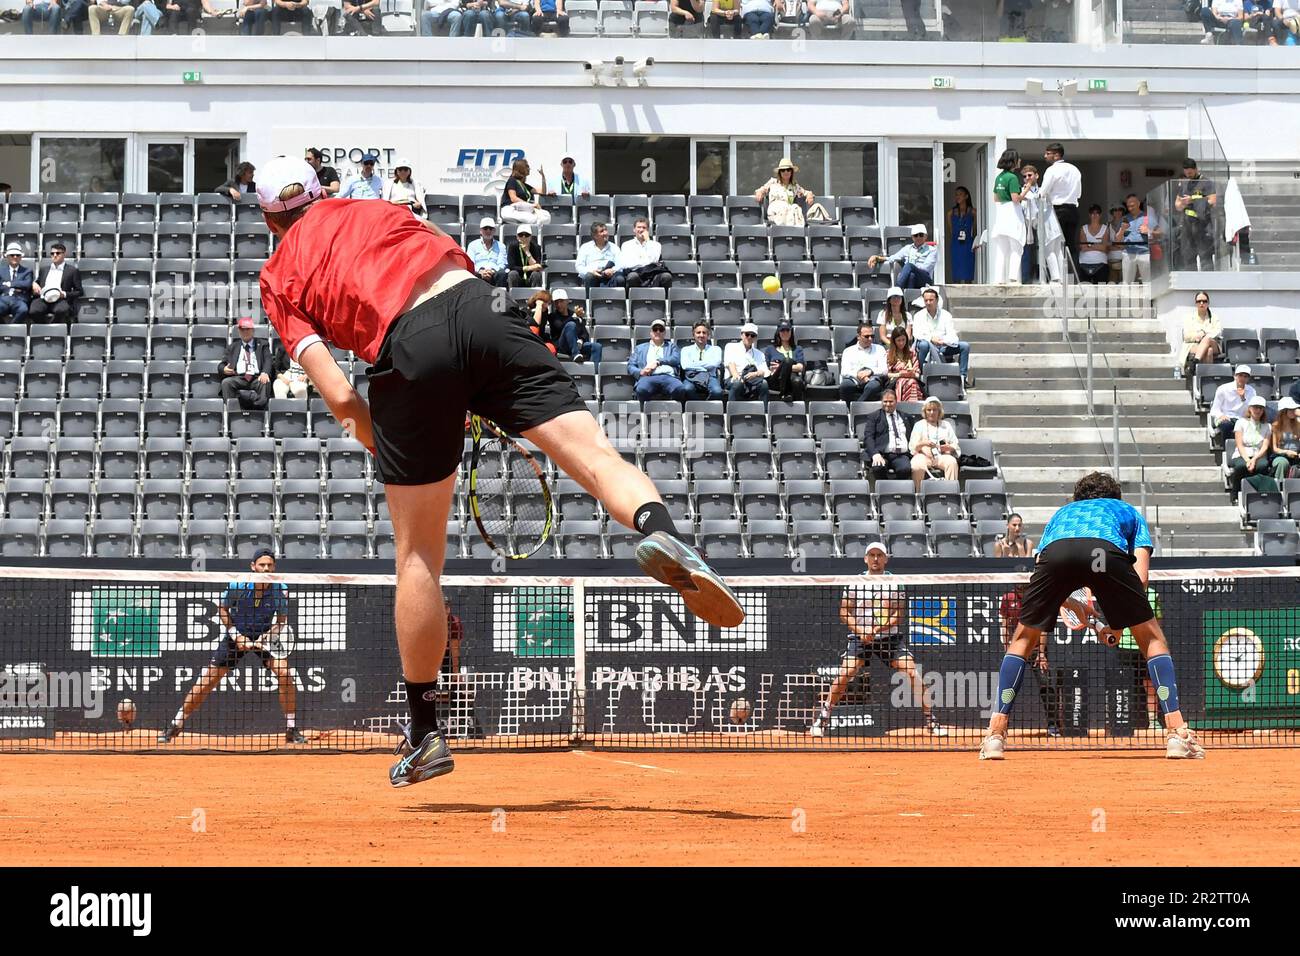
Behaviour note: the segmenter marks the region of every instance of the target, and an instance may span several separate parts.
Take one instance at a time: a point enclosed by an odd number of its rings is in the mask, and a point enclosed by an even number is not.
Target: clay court
[[[1012,753],[1002,764],[980,763],[970,753],[714,754],[583,752],[463,755],[451,776],[395,791],[385,781],[390,758],[382,755],[179,756],[10,754],[0,757],[0,865],[89,865],[724,865],[1295,865],[1300,862],[1300,798],[1296,750],[1220,750],[1203,762],[1167,762],[1162,752]],[[194,832],[195,810],[200,808],[207,832]]]

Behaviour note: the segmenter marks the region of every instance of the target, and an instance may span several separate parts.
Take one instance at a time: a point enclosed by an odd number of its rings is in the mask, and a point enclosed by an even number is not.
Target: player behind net
[[[337,420],[373,453],[377,477],[385,484],[396,548],[396,632],[412,717],[389,777],[393,786],[407,786],[453,770],[452,758],[439,729],[435,686],[446,643],[446,612],[438,584],[444,561],[446,525],[462,452],[466,410],[532,441],[598,500],[616,520],[645,536],[634,552],[643,571],[678,591],[692,614],[714,625],[735,628],[745,615],[732,591],[677,534],[673,521],[650,479],[615,452],[557,359],[527,327],[526,318],[473,274],[473,263],[448,235],[389,202],[320,199],[323,195],[313,169],[302,160],[280,156],[259,169],[258,195],[265,221],[279,241],[260,278],[264,306],[288,353],[302,366]],[[369,363],[369,404],[359,396],[332,357],[328,345],[352,351]]]
[[[222,599],[219,614],[225,632],[212,657],[186,695],[182,704],[169,726],[158,735],[158,744],[169,743],[181,733],[186,721],[202,704],[213,689],[246,654],[254,653],[276,678],[280,705],[286,720],[285,740],[290,743],[305,743],[306,739],[296,727],[296,688],[286,660],[272,655],[267,646],[276,643],[280,633],[287,625],[288,598],[285,584],[255,580],[231,582]],[[270,575],[275,573],[276,562],[271,549],[261,548],[254,555],[250,566],[255,575]]]
[[[1148,527],[1140,512],[1121,500],[1120,484],[1110,476],[1096,471],[1081,478],[1074,487],[1073,501],[1058,510],[1048,522],[1042,537],[1034,571],[1024,591],[1018,625],[1001,664],[996,707],[980,749],[980,759],[1003,759],[1010,712],[1020,689],[1030,659],[1046,631],[1052,628],[1062,605],[1078,588],[1089,587],[1109,626],[1099,628],[1099,636],[1110,645],[1116,643],[1118,632],[1128,627],[1145,658],[1151,681],[1155,685],[1167,732],[1167,758],[1203,758],[1205,752],[1180,712],[1174,666],[1168,646],[1146,594],[1152,545]]]

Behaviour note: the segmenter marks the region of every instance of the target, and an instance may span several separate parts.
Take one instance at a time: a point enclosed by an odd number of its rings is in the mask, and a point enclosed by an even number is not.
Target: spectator
[[[920,11],[921,0],[901,0],[902,12],[909,39],[917,40],[925,40],[927,35],[927,28],[923,17]]]
[[[662,319],[654,319],[650,325],[651,339],[636,346],[628,360],[627,366],[629,374],[636,378],[634,389],[637,398],[642,402],[659,398],[666,398],[684,402],[690,393],[679,377],[680,369],[680,353],[674,342],[666,340],[666,322]]]
[[[135,8],[129,3],[125,2],[119,3],[112,0],[98,0],[88,8],[88,18],[92,35],[101,35],[103,26],[111,19],[117,23],[117,31],[119,35],[128,35],[135,15]]]
[[[1214,363],[1222,351],[1221,327],[1213,318],[1209,305],[1210,301],[1208,293],[1199,291],[1195,298],[1196,311],[1185,320],[1183,334],[1183,347],[1179,357],[1179,366],[1189,384],[1194,380],[1197,363]]]
[[[591,227],[591,240],[584,243],[578,250],[576,262],[577,271],[582,278],[584,289],[589,290],[593,287],[603,287],[611,285],[616,271],[616,258],[619,252],[608,240],[608,225],[602,222],[596,222]]]
[[[476,275],[493,286],[507,287],[509,278],[506,249],[496,236],[496,222],[490,217],[483,217],[480,221],[480,237],[469,243],[466,252],[472,261]]]
[[[673,277],[662,261],[662,248],[659,242],[650,238],[648,220],[644,217],[636,217],[633,226],[634,237],[623,243],[618,252],[616,263],[617,270],[611,278],[610,285],[631,287],[652,286],[668,289],[672,285]]]
[[[1022,534],[1023,518],[1017,513],[1012,513],[1008,518],[1006,534],[998,536],[995,545],[995,557],[1002,558],[1010,558],[1031,557],[1034,552],[1032,539]]]
[[[752,39],[769,39],[777,19],[783,11],[783,0],[741,0],[741,15],[746,29]]]
[[[1124,243],[1127,233],[1127,224],[1124,217],[1126,211],[1124,205],[1115,205],[1110,210],[1111,218],[1107,225],[1108,259],[1109,272],[1108,279],[1109,283],[1117,284],[1121,282],[1123,271],[1122,267]]]
[[[842,39],[851,39],[855,34],[856,23],[851,14],[849,0],[809,0],[804,17],[804,22],[812,39],[826,39],[837,36]]]
[[[1243,42],[1243,34],[1245,22],[1245,6],[1243,0],[1214,0],[1210,3],[1203,5],[1200,14],[1205,33],[1201,43],[1215,43],[1215,29],[1225,30],[1229,44],[1239,44]]]
[[[572,157],[566,156],[561,161],[562,174],[559,184],[559,194],[579,198],[588,198],[591,194],[590,184],[585,178],[578,176],[575,172],[575,161]],[[550,196],[557,196],[554,190],[544,193]]]
[[[50,263],[42,266],[32,287],[33,297],[29,307],[29,320],[34,323],[52,320],[58,322],[70,323],[76,321],[77,301],[83,294],[81,279],[77,267],[66,261],[66,246],[59,240],[50,245]]]
[[[914,314],[912,325],[916,349],[923,371],[933,355],[936,362],[952,362],[956,357],[964,381],[969,388],[973,383],[969,370],[969,343],[960,340],[951,314],[940,306],[938,290],[930,286],[923,291],[924,308]]]
[[[585,320],[585,310],[580,306],[571,307],[568,292],[563,288],[552,291],[551,331],[560,352],[571,356],[575,362],[581,363],[589,359],[598,367],[603,357],[603,344],[594,341]]]
[[[894,390],[886,389],[880,396],[881,408],[866,416],[863,437],[863,459],[870,467],[875,481],[884,478],[903,479],[911,476],[911,455],[908,445],[908,434],[914,423],[897,411],[897,398]]]
[[[423,202],[425,192],[423,184],[412,179],[412,169],[409,159],[400,159],[394,169],[394,178],[386,183],[384,187],[383,198],[391,203],[408,208],[416,218],[424,218],[426,212]]]
[[[1274,5],[1275,39],[1278,44],[1293,46],[1300,42],[1300,0],[1275,0]]]
[[[772,177],[753,194],[757,202],[767,201],[767,219],[772,225],[801,227],[805,225],[804,208],[800,204],[809,205],[815,200],[814,194],[797,183],[796,178],[799,168],[787,157],[782,159],[774,169]]]
[[[798,345],[791,322],[786,318],[778,323],[771,343],[763,350],[768,369],[770,382],[769,388],[776,393],[779,400],[790,401],[804,401],[804,350]]]
[[[362,35],[380,36],[384,34],[379,0],[343,0],[341,8],[331,6],[326,16],[330,34],[343,36]],[[379,198],[377,194],[373,197],[353,197],[356,198]],[[343,23],[339,25],[338,21],[341,13]]]
[[[1271,457],[1270,466],[1274,479],[1280,485],[1287,477],[1300,477],[1300,419],[1297,415],[1297,409],[1300,404],[1287,395],[1278,402],[1276,417],[1271,429],[1270,442]]]
[[[1217,188],[1215,183],[1201,175],[1196,161],[1190,156],[1183,161],[1183,179],[1179,181],[1175,204],[1175,258],[1178,269],[1213,271],[1215,250],[1214,209],[1217,205]]]
[[[238,338],[230,344],[220,367],[221,380],[220,387],[221,397],[226,400],[238,398],[242,409],[265,409],[271,392],[270,375],[272,368],[271,358],[267,342],[254,338],[254,320],[250,317],[243,317],[238,320]]]
[[[1217,430],[1217,435],[1221,443],[1226,446],[1238,420],[1243,416],[1247,407],[1256,396],[1256,391],[1250,383],[1251,373],[1248,365],[1242,364],[1235,368],[1234,381],[1223,384],[1216,390],[1210,413],[1210,421]]]
[[[1101,284],[1109,278],[1109,249],[1108,228],[1103,217],[1103,211],[1099,205],[1093,203],[1088,209],[1089,221],[1081,226],[1079,232],[1079,257],[1078,264],[1082,281],[1094,284]]]
[[[1048,165],[1042,177],[1040,189],[1043,200],[1054,211],[1065,246],[1071,259],[1077,266],[1078,206],[1081,194],[1081,174],[1078,168],[1065,160],[1065,148],[1060,142],[1048,144],[1044,151],[1044,161]],[[1048,241],[1050,237],[1040,237],[1040,241]],[[1053,281],[1059,281],[1059,276],[1053,276]]]
[[[473,37],[479,34],[478,28],[482,27],[481,36],[491,36],[493,28],[493,15],[492,0],[462,0],[463,6],[463,14],[461,22],[461,36]]]
[[[306,399],[310,382],[305,371],[299,363],[285,356],[288,361],[288,366],[277,374],[272,384],[274,398],[280,399],[293,398],[298,399]]]
[[[528,160],[521,158],[513,162],[510,176],[503,190],[501,212],[500,218],[502,222],[525,223],[535,226],[545,226],[551,222],[550,213],[541,209],[539,195],[525,182],[531,170]]]
[[[687,392],[686,399],[710,400],[721,401],[723,394],[720,378],[723,358],[722,349],[710,343],[710,327],[706,321],[700,319],[692,329],[693,342],[681,350],[680,360]]]
[[[384,191],[383,179],[375,170],[378,157],[372,153],[365,153],[361,161],[361,172],[350,177],[345,183],[338,194],[338,198],[347,198],[369,200],[377,200],[382,199]]]
[[[266,31],[266,24],[270,17],[270,0],[241,0],[238,22],[241,35],[264,35]]]
[[[522,286],[540,288],[542,284],[544,264],[542,249],[533,240],[531,227],[526,224],[519,224],[516,233],[516,241],[510,244],[507,251],[507,265],[510,287]]]
[[[1266,473],[1268,464],[1272,430],[1267,420],[1267,403],[1262,395],[1254,395],[1248,403],[1244,416],[1236,420],[1233,429],[1235,448],[1230,461],[1230,489],[1234,499],[1239,493],[1242,481],[1247,477]]]
[[[989,233],[991,282],[995,284],[1019,284],[1025,239],[1024,212],[1021,205],[1022,187],[1018,171],[1021,165],[1019,153],[1012,149],[1005,149],[998,161],[999,172],[993,184],[993,215]]]
[[[975,281],[976,263],[974,249],[974,244],[977,227],[977,216],[968,189],[963,186],[957,186],[954,193],[954,204],[947,214],[947,233],[949,241],[949,281],[961,284],[969,284]]]
[[[552,297],[551,293],[545,290],[539,290],[530,297],[527,303],[527,310],[530,318],[529,323],[530,330],[541,339],[553,356],[559,352],[556,342],[552,335],[551,312]]]
[[[704,0],[669,0],[669,25],[671,37],[681,37],[688,27],[693,27],[704,20]]]
[[[894,284],[904,289],[925,287],[931,283],[938,256],[937,246],[927,242],[927,227],[923,224],[915,224],[912,229],[912,245],[904,247],[889,257],[874,255],[868,258],[867,265],[869,269],[874,269],[882,262],[891,266],[897,263],[903,263]]]
[[[25,5],[22,10],[20,18],[24,34],[30,35],[34,34],[34,23],[39,22],[48,23],[47,33],[55,36],[59,33],[65,11],[63,6],[59,0],[42,0],[38,3],[31,0],[25,0]]]
[[[918,492],[923,481],[930,473],[941,474],[944,479],[958,480],[958,460],[961,453],[958,440],[951,423],[944,419],[942,401],[932,396],[924,400],[922,412],[923,418],[914,424],[909,444],[912,454],[912,475]]]
[[[741,0],[714,0],[711,13],[707,22],[709,37],[716,39],[720,38],[724,29],[728,31],[733,39],[741,39],[744,23],[741,13],[740,4]]]
[[[494,33],[502,35],[531,36],[531,5],[530,0],[496,0],[496,7],[493,14],[494,22]]]
[[[1245,25],[1255,32],[1257,38],[1262,36],[1269,45],[1277,45],[1276,31],[1277,25],[1277,18],[1272,0],[1245,0]]]
[[[298,23],[300,34],[308,35],[312,32],[313,18],[309,0],[273,0],[270,12],[273,33],[277,36],[282,35],[282,24],[287,23]]]
[[[850,404],[857,401],[877,401],[888,384],[886,350],[873,339],[871,323],[864,321],[858,325],[856,342],[842,350],[840,357],[840,375],[839,392],[842,400]]]
[[[918,356],[912,346],[906,330],[902,328],[895,328],[886,355],[886,363],[889,385],[894,390],[899,401],[908,402],[920,402],[923,396],[919,381],[920,367]]]
[[[1029,284],[1039,279],[1038,242],[1039,216],[1041,209],[1041,192],[1038,182],[1038,172],[1035,166],[1023,163],[1020,170],[1022,181],[1021,197],[1022,209],[1025,220],[1026,242],[1022,253],[1021,268],[1021,284]]]
[[[762,401],[766,409],[769,395],[769,387],[767,382],[770,372],[764,355],[757,347],[758,327],[752,323],[745,323],[741,329],[741,341],[725,345],[723,358],[729,401]]]
[[[1040,641],[1026,662],[1026,667],[1036,676],[1040,699],[1047,719],[1047,733],[1049,737],[1060,737],[1060,732],[1062,687],[1059,675],[1054,675],[1049,666],[1045,648],[1047,641]],[[1003,596],[1000,603],[1000,629],[1004,652],[1010,643],[1020,622],[1022,604],[1026,585],[1020,583]]]
[[[532,27],[533,33],[539,35],[544,32],[553,32],[559,36],[564,37],[569,36],[569,20],[564,8],[564,0],[534,0],[533,7]]]
[[[245,161],[238,164],[233,176],[217,187],[215,191],[228,196],[234,204],[240,202],[243,195],[248,194],[256,195],[256,185],[254,181],[255,168],[253,164]]]
[[[167,29],[172,34],[181,35],[202,29],[202,22],[205,15],[213,18],[233,15],[233,9],[217,11],[208,0],[164,0],[162,8],[167,17]],[[187,25],[186,31],[181,29],[182,20]],[[75,3],[83,0],[74,0]]]
[[[905,305],[905,297],[902,289],[896,286],[889,289],[886,302],[877,316],[877,324],[879,328],[879,337],[882,347],[888,348],[895,328],[903,328],[907,332],[910,343],[912,334],[911,316]]]
[[[0,320],[12,317],[15,322],[26,321],[28,314],[34,277],[31,269],[22,265],[23,247],[17,243],[10,243],[5,250],[6,265],[0,267]]]
[[[334,196],[338,194],[341,188],[341,184],[339,174],[335,168],[323,164],[324,153],[316,148],[307,148],[304,158],[316,172],[318,180],[323,192],[328,196]]]
[[[1147,210],[1143,210],[1140,199],[1131,192],[1125,199],[1126,212],[1124,217],[1125,229],[1121,251],[1121,281],[1129,284],[1136,280],[1145,283],[1150,282],[1150,239],[1158,234],[1159,221]]]
[[[462,22],[464,17],[459,0],[427,0],[425,10],[420,14],[419,35],[429,37],[438,36],[446,26],[446,35],[450,37],[458,37],[462,35]]]

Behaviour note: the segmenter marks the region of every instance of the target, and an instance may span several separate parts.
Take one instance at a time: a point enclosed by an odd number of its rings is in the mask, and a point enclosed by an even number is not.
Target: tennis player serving
[[[301,159],[278,157],[259,168],[258,195],[266,223],[279,242],[260,276],[263,304],[288,353],[301,365],[337,420],[374,454],[377,477],[385,484],[396,549],[396,631],[411,716],[389,777],[393,786],[408,786],[452,771],[453,759],[438,729],[435,685],[447,638],[447,620],[439,583],[445,556],[445,531],[462,450],[467,410],[531,441],[603,504],[616,520],[644,535],[635,553],[644,572],[679,591],[689,611],[715,626],[736,627],[745,615],[733,592],[682,540],[650,479],[619,456],[583,403],[571,378],[518,312],[493,295],[492,288],[474,275],[472,262],[449,236],[393,204],[341,199],[325,201],[314,171]],[[332,357],[328,345],[349,350],[369,362],[369,404],[358,395]]]
[[[1062,605],[1078,587],[1089,587],[1108,624],[1097,632],[1104,642],[1114,644],[1114,635],[1128,627],[1143,655],[1164,717],[1167,734],[1166,757],[1179,759],[1204,758],[1205,752],[1181,714],[1172,656],[1146,595],[1152,542],[1147,524],[1139,512],[1121,499],[1119,482],[1105,473],[1095,472],[1082,477],[1074,487],[1073,501],[1056,511],[1044,530],[1034,571],[1022,596],[1020,619],[1000,668],[996,707],[980,749],[980,759],[1003,759],[1009,716],[1027,669],[1028,661],[1046,631],[1052,628]]]

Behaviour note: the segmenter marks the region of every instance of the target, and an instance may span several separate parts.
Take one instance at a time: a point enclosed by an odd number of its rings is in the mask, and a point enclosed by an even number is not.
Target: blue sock
[[[1007,653],[1002,662],[999,673],[999,681],[997,701],[997,713],[1008,715],[1023,682],[1026,668],[1027,658]]]
[[[1166,714],[1180,710],[1173,662],[1170,655],[1166,653],[1149,659],[1147,665],[1149,676],[1155,689],[1161,713]]]

